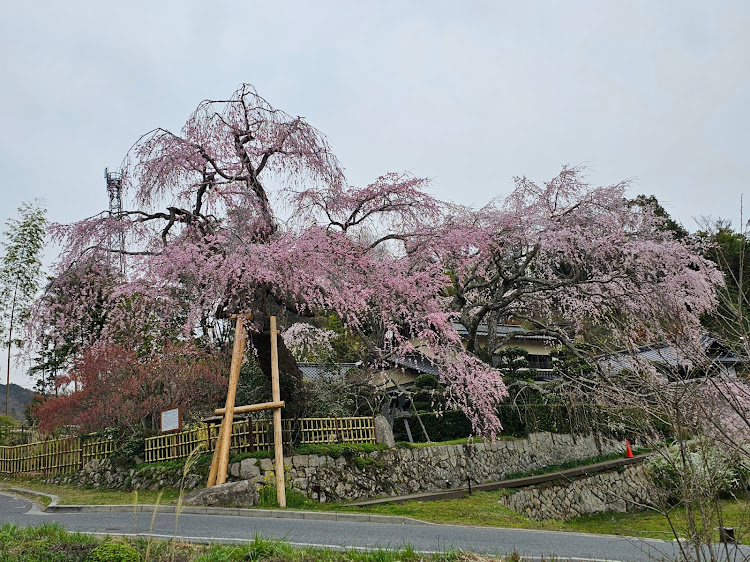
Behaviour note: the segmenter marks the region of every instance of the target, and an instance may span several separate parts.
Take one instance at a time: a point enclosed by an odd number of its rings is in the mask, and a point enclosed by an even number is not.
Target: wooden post
[[[272,402],[269,402],[243,406],[236,406],[234,409],[234,413],[247,413],[271,409],[275,409],[284,407],[285,403],[284,401],[276,401]],[[214,411],[215,415],[226,415],[226,409],[222,408]]]
[[[229,383],[224,415],[221,426],[207,484],[207,487],[226,482],[229,452],[231,445],[231,438],[236,392],[247,341],[247,333],[244,327],[244,319],[251,319],[253,315],[249,314],[237,314],[236,319],[235,334],[230,371]]]
[[[273,409],[274,439],[275,467],[278,505],[282,508],[286,507],[283,452],[281,408],[277,407]],[[278,364],[278,333],[276,327],[276,317],[271,315],[270,320],[271,354],[272,390],[272,402],[281,402],[280,397],[279,369]]]

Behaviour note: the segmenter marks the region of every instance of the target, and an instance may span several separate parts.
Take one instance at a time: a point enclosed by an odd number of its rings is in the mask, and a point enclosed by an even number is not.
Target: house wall
[[[502,349],[512,347],[517,347],[526,350],[531,354],[542,355],[549,355],[555,347],[551,342],[545,342],[545,340],[520,338],[512,338],[502,346],[498,347],[496,351]],[[481,346],[486,344],[486,337],[479,337],[478,340]]]
[[[531,354],[540,355],[549,355],[554,348],[552,345],[543,344],[537,340],[510,340],[512,341],[503,347],[518,347],[527,351]]]

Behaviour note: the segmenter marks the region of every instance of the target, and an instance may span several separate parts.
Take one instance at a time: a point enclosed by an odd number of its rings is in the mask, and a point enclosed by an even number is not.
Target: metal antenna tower
[[[122,199],[121,195],[122,187],[122,174],[118,172],[110,172],[105,167],[105,175],[107,190],[109,198],[109,217],[115,217],[120,221],[122,209]],[[116,249],[119,253],[120,269],[120,273],[124,274],[125,270],[124,251],[125,245],[124,234],[123,230],[119,230],[110,236],[110,250]]]

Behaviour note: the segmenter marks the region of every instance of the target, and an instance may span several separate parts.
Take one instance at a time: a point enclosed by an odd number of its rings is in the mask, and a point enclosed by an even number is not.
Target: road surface
[[[415,550],[425,552],[440,552],[458,549],[493,555],[502,555],[515,551],[527,558],[586,560],[640,560],[674,558],[678,553],[677,544],[672,542],[587,534],[449,525],[384,523],[300,519],[289,517],[269,517],[180,513],[176,526],[174,513],[158,513],[151,531],[152,512],[144,511],[139,513],[127,512],[81,513],[46,512],[29,500],[0,492],[0,522],[16,522],[22,526],[56,522],[69,530],[96,534],[152,537],[163,539],[176,538],[183,541],[232,543],[251,540],[256,534],[265,538],[282,539],[294,545],[341,549],[397,549],[409,545]],[[733,552],[733,559],[750,558],[750,547],[741,547]]]

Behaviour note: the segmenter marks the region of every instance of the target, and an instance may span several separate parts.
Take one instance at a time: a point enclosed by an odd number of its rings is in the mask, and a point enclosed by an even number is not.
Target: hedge
[[[636,408],[624,408],[614,409],[591,405],[580,405],[574,406],[529,404],[517,407],[509,406],[501,406],[498,411],[503,428],[502,434],[517,437],[524,437],[531,433],[539,432],[588,434],[597,431],[619,439],[647,429],[651,427],[651,421],[643,410]],[[427,432],[431,441],[446,441],[468,437],[473,433],[470,421],[460,410],[440,412],[419,412],[419,417]],[[419,442],[426,442],[420,423],[414,414],[408,421],[414,441]],[[407,441],[408,437],[402,420],[394,420],[394,436],[397,441]]]

